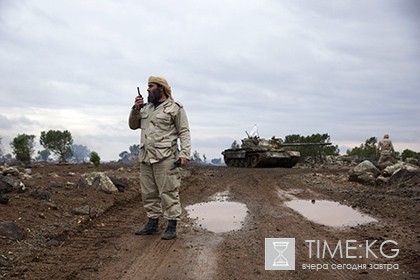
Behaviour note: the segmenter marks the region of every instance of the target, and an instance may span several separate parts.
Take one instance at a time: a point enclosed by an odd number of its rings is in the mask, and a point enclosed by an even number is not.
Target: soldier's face
[[[158,86],[159,85],[152,83],[150,83],[149,82],[147,92],[148,90],[148,102],[154,103],[155,104],[159,102],[162,97],[163,93],[163,89]]]

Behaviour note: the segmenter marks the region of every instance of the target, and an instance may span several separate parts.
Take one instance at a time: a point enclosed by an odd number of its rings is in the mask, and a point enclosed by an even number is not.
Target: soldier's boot
[[[138,235],[154,235],[159,233],[158,219],[149,218],[148,222],[143,228],[136,231],[135,234]]]
[[[170,240],[176,238],[176,232],[177,220],[168,220],[168,225],[166,230],[162,237],[163,240]]]

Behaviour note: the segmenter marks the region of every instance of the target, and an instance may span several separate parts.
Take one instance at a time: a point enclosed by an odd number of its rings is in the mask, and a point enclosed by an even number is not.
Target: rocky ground
[[[2,167],[3,177],[9,184],[4,184],[0,207],[0,279],[280,279],[420,279],[419,222],[420,177],[418,172],[401,174],[393,179],[381,180],[381,184],[365,184],[349,181],[350,166],[325,165],[321,166],[298,165],[292,169],[274,168],[258,168],[254,169],[200,166],[191,166],[182,170],[181,198],[185,213],[179,223],[177,240],[162,241],[159,236],[135,236],[134,231],[146,222],[139,189],[138,167],[132,166],[101,165],[97,168],[90,165],[70,165],[34,164],[31,169]],[[213,200],[216,194],[222,194],[227,201],[243,203],[248,208],[240,229],[223,232],[214,232],[191,217],[185,208],[192,205]],[[315,204],[325,200],[337,202],[378,220],[372,223],[346,226],[330,226],[309,220],[288,206],[287,201],[306,200]],[[265,238],[295,238],[296,264],[295,271],[265,270]],[[317,240],[322,254],[325,242],[333,249],[338,243],[345,244],[335,254],[315,255]],[[102,172],[114,183],[115,188],[105,188],[101,179],[87,179],[93,172]],[[218,216],[229,215],[228,210]],[[346,245],[346,240],[354,240]]]

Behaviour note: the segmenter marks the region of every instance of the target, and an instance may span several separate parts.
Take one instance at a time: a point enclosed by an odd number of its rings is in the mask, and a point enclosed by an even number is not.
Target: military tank
[[[329,145],[332,143],[283,143],[282,139],[273,137],[267,140],[258,136],[249,136],[246,138],[242,139],[242,143],[240,147],[227,149],[222,152],[225,162],[228,167],[244,167],[248,168],[263,167],[277,167],[290,168],[294,166],[299,162],[300,156],[300,152],[286,149],[284,148],[288,146],[308,146]]]

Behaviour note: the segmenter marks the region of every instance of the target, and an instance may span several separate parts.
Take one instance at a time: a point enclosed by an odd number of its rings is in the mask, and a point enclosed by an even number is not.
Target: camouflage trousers
[[[157,218],[163,215],[164,218],[170,220],[179,220],[182,211],[180,202],[179,189],[181,180],[179,168],[174,165],[175,159],[173,158],[168,158],[159,162],[151,164],[145,163],[140,163],[140,182],[142,195],[142,199],[144,208],[147,213],[148,218]]]
[[[397,161],[394,157],[391,152],[381,152],[380,156],[378,160],[378,164],[385,163],[387,162],[388,163],[392,164],[397,162]]]

